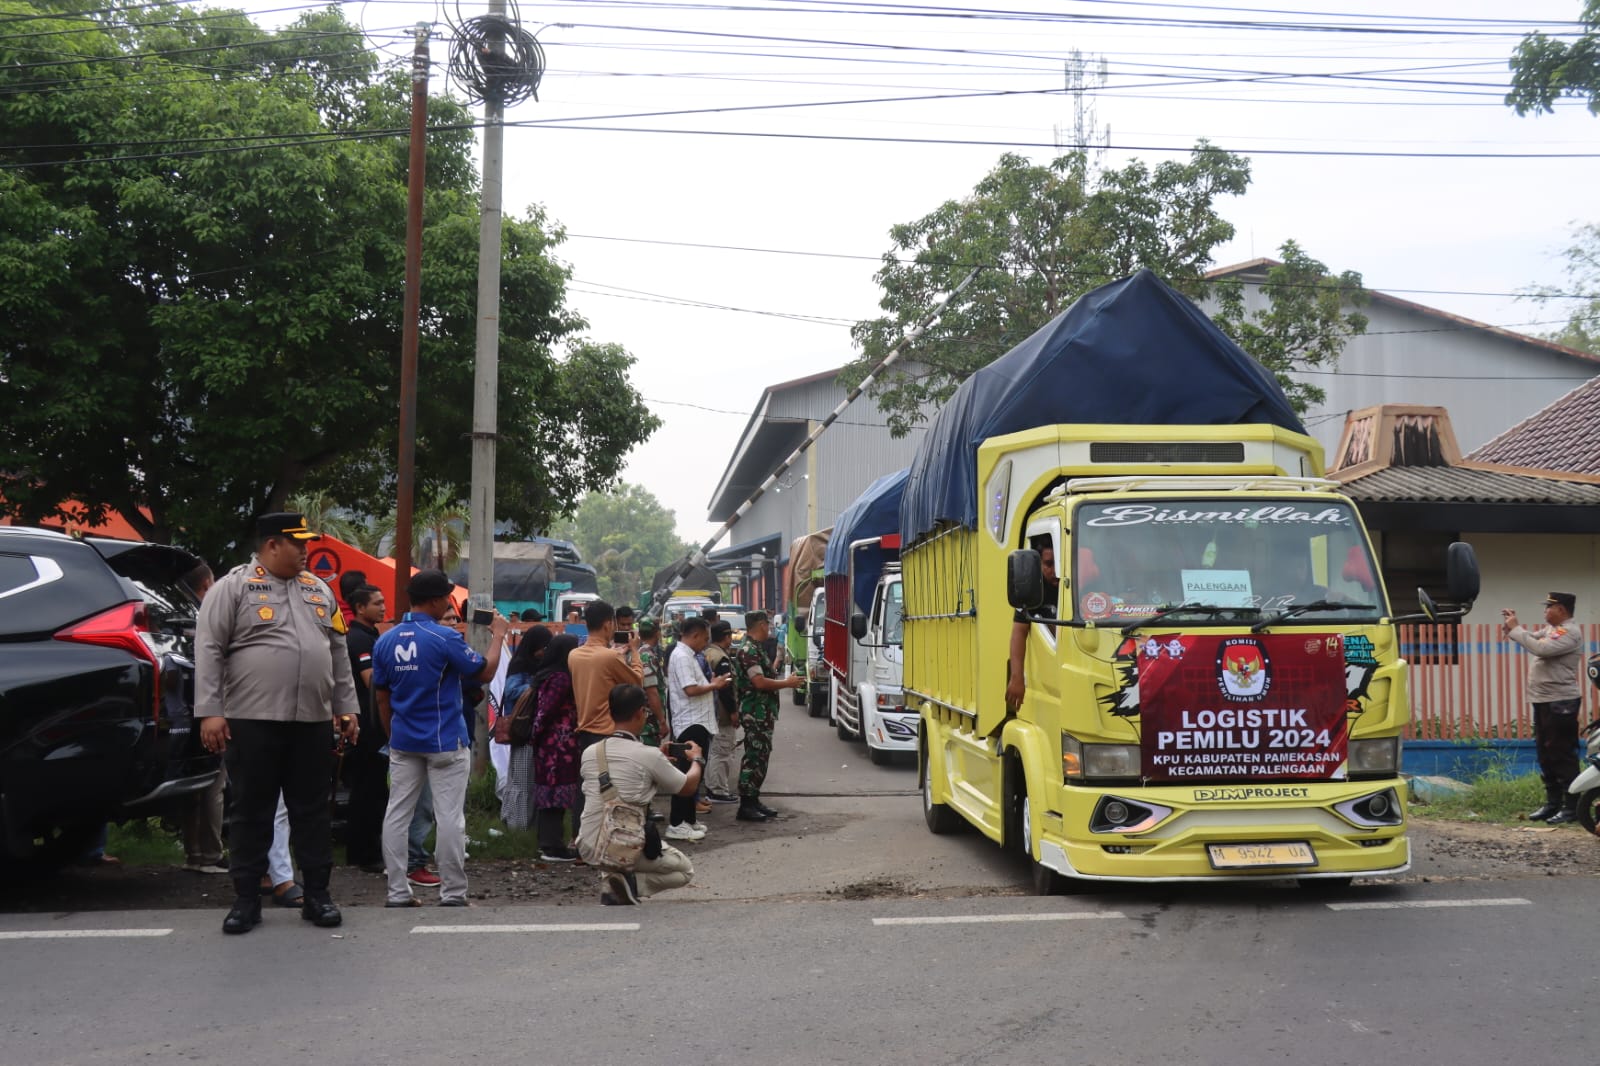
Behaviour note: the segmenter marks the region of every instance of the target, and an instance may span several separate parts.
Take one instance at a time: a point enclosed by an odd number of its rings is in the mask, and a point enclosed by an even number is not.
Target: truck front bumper
[[[1397,778],[1371,781],[1109,788],[1060,787],[1057,805],[1039,814],[1039,862],[1066,876],[1094,880],[1159,881],[1256,880],[1289,877],[1309,879],[1400,874],[1410,867],[1410,854],[1405,829],[1403,782]],[[1160,817],[1141,831],[1106,831],[1104,804],[1145,805]],[[1373,824],[1361,805],[1381,793],[1391,798],[1392,812],[1388,824]]]

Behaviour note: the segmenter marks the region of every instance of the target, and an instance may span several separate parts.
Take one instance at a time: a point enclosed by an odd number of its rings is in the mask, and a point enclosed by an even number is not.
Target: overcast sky
[[[685,537],[703,538],[708,499],[763,387],[850,361],[849,322],[876,314],[875,260],[890,248],[888,229],[967,193],[1007,149],[1042,162],[1071,127],[1074,103],[1062,94],[1064,59],[1074,50],[1106,60],[1110,80],[1091,100],[1111,139],[1105,165],[1176,158],[1201,138],[1252,158],[1250,191],[1220,206],[1238,236],[1215,254],[1218,265],[1269,254],[1289,238],[1336,270],[1359,270],[1370,287],[1522,332],[1547,330],[1560,311],[1511,298],[1520,287],[1562,283],[1560,253],[1575,221],[1595,221],[1600,159],[1548,157],[1600,151],[1600,122],[1574,102],[1543,118],[1519,118],[1503,105],[1508,55],[1524,32],[1572,33],[1580,0],[1335,2],[1331,0],[1174,4],[1105,0],[1025,0],[1007,9],[832,0],[756,0],[742,5],[597,1],[523,7],[521,17],[538,32],[549,63],[538,100],[515,107],[509,120],[579,127],[507,129],[506,212],[541,203],[569,232],[559,254],[574,268],[570,302],[588,318],[593,338],[621,343],[638,358],[634,382],[666,425],[631,457],[624,477],[643,484],[673,509]],[[344,9],[396,56],[410,51],[401,27],[442,16],[431,4],[373,3]],[[1519,158],[1422,158],[1342,153],[1501,153]]]

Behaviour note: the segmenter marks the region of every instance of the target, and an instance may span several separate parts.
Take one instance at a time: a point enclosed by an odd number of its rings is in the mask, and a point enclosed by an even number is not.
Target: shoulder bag
[[[587,860],[601,867],[632,872],[646,844],[646,829],[645,812],[641,807],[623,800],[610,777],[606,750],[609,738],[595,745],[602,808],[592,856],[586,856]]]

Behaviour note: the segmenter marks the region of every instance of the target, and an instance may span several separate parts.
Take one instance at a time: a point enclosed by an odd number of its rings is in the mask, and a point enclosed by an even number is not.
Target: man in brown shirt
[[[1514,611],[1502,610],[1504,634],[1535,656],[1528,673],[1528,698],[1533,707],[1537,757],[1546,792],[1546,803],[1527,817],[1553,825],[1576,821],[1576,798],[1566,791],[1577,774],[1578,713],[1582,697],[1579,677],[1582,669],[1583,645],[1581,627],[1574,622],[1575,594],[1552,591],[1544,602],[1545,625],[1529,630],[1520,624]]]
[[[613,734],[617,730],[610,711],[609,699],[611,691],[616,685],[641,685],[643,680],[637,633],[633,632],[626,646],[613,644],[616,620],[614,608],[602,599],[587,603],[584,620],[588,631],[587,641],[569,654],[568,662],[577,714],[577,734],[580,761],[587,748]],[[574,826],[581,824],[584,801],[581,792],[572,814]]]

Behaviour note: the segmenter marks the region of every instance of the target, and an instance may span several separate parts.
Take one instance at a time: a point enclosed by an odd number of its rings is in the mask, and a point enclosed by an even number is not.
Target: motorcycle
[[[1569,794],[1576,796],[1576,811],[1579,822],[1591,833],[1599,832],[1596,821],[1600,819],[1600,718],[1586,728],[1582,735],[1587,738],[1585,750],[1585,767],[1568,788]],[[1586,671],[1591,682],[1600,689],[1600,654],[1589,658],[1586,665]]]

